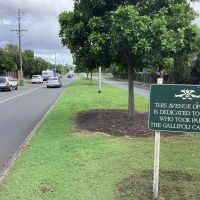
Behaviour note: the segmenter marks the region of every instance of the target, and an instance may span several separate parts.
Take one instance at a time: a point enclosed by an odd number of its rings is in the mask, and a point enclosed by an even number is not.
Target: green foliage
[[[75,0],[74,8],[74,12],[62,12],[59,16],[60,32],[59,34],[61,38],[62,44],[68,47],[72,53],[74,60],[74,64],[80,69],[79,71],[85,70],[85,72],[89,71],[90,72],[95,70],[101,64],[102,67],[108,67],[110,63],[109,58],[107,54],[106,47],[97,58],[97,54],[94,52],[94,48],[90,36],[92,32],[89,21],[94,17],[97,16],[97,17],[102,16],[106,13],[116,9],[118,5],[122,4],[125,1],[121,0],[100,0],[96,1],[88,0]],[[109,26],[109,24],[106,25]],[[97,24],[98,26],[98,21]]]
[[[30,58],[34,59],[34,51],[30,50],[27,50],[23,51],[23,56],[30,59]]]
[[[39,57],[36,57],[34,60],[34,65],[35,65],[33,69],[33,73],[36,73],[41,74],[42,71],[48,69],[52,68],[52,64],[51,64],[48,62],[47,62],[43,59]]]
[[[127,68],[123,68],[125,67],[121,65],[112,64],[109,69],[110,69],[111,74],[112,72],[113,77],[118,78],[124,78],[128,79],[128,72]]]
[[[133,97],[132,92],[133,73],[137,69],[142,70],[143,66],[158,68],[160,71],[164,69],[169,71],[169,74],[176,71],[180,63],[176,60],[186,60],[183,58],[188,58],[187,54],[192,54],[200,49],[200,32],[198,27],[192,23],[197,15],[194,10],[190,7],[190,1],[184,0],[128,0],[124,1],[120,0],[116,1],[102,0],[95,1],[91,0],[75,0],[74,12],[62,12],[59,17],[60,28],[60,35],[62,39],[62,43],[70,49],[73,55],[75,63],[77,67],[86,71],[91,71],[99,66],[106,67],[110,66],[110,64],[115,63],[129,69],[128,71],[129,83],[129,102],[132,102],[131,98]],[[132,104],[128,107],[134,107]],[[132,114],[134,111],[130,111]]]
[[[135,8],[134,6],[120,6],[116,11],[112,12],[111,19],[112,24],[111,33],[111,39],[113,43],[113,51],[117,50],[118,54],[122,51],[128,50],[132,55],[134,57],[140,57],[144,54],[148,52],[150,49],[150,42],[149,38],[146,37],[149,27],[149,21],[150,21],[149,17],[145,16],[140,16],[138,12]]]
[[[20,69],[19,58],[19,50],[17,46],[12,44],[8,44],[4,49],[0,49],[0,74],[5,74],[7,71],[18,70]],[[22,52],[22,59],[23,67],[23,71],[25,75],[40,74],[44,70],[51,68],[52,64],[51,64],[43,59],[41,58],[34,57],[34,52],[31,50],[26,50]]]
[[[60,30],[60,34],[59,34],[62,40],[62,44],[67,46],[70,50],[72,54],[74,59],[74,63],[80,70],[85,69],[85,71],[92,71],[95,67],[96,69],[96,63],[94,59],[92,54],[90,52],[90,45],[88,39],[87,40],[88,32],[87,23],[84,22],[84,17],[83,20],[79,14],[81,13],[69,12],[64,12],[59,15]]]
[[[93,53],[98,56],[106,51],[108,58],[108,54],[112,59],[108,59],[108,61],[113,62],[124,64],[124,61],[118,58],[123,56],[124,52],[129,51],[134,57],[138,56],[139,57],[146,52],[150,50],[149,40],[145,36],[148,28],[149,18],[146,16],[140,16],[139,14],[133,6],[121,6],[115,11],[111,11],[111,18],[101,17],[94,17],[90,19],[89,23],[90,27],[93,31],[90,36],[90,39]],[[102,65],[105,62],[103,61]]]
[[[123,49],[123,42],[128,46],[130,42],[132,47],[130,48],[135,55],[139,49],[145,52],[145,55],[152,65],[161,67],[165,67],[167,58],[173,59],[177,54],[192,53],[199,49],[199,30],[196,25],[192,24],[192,20],[194,20],[197,15],[186,0],[170,1],[150,0],[148,1],[127,1],[127,6],[119,7],[116,11],[112,12],[111,16],[112,20],[108,21],[109,14],[107,13],[103,16],[95,17],[89,21],[90,27],[92,31],[90,38],[92,40],[93,50],[96,54],[103,52],[108,46],[105,46],[106,40],[111,40],[110,45],[114,47],[110,54],[118,54],[118,58],[120,56],[121,52],[116,53],[116,47]],[[138,17],[151,20],[148,24],[149,31],[144,29],[146,28],[139,23],[139,30],[143,30],[146,34],[144,39],[140,32],[137,33],[138,28],[135,22],[139,19]],[[140,56],[136,55],[138,63],[141,63]],[[128,4],[135,4],[134,11],[132,6],[128,6]],[[116,29],[115,36],[113,36],[113,29]],[[109,21],[109,27],[105,29],[106,25]],[[151,59],[147,57],[148,55],[155,59]],[[142,23],[146,26],[147,21]],[[135,45],[136,43],[139,38],[138,45]],[[137,15],[137,19],[133,18]]]
[[[23,70],[26,74],[26,72],[33,73],[35,72],[35,63],[34,52],[30,50],[26,50],[22,53],[23,59]]]
[[[4,50],[8,52],[10,57],[12,58],[17,67],[16,71],[18,68],[19,70],[20,63],[19,54],[19,50],[17,46],[12,44],[7,44]]]
[[[13,59],[8,52],[2,49],[0,49],[0,75],[5,75],[7,71],[11,70],[15,70],[16,68],[16,64],[15,64]]]
[[[200,82],[200,55],[198,52],[198,54],[195,58],[193,64],[192,62],[191,76],[191,80],[192,78],[191,82],[197,84],[199,84]]]

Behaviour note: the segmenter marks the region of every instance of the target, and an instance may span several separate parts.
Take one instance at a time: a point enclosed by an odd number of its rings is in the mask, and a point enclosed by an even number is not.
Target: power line
[[[19,49],[20,63],[20,76],[21,80],[23,77],[22,62],[22,57],[21,42],[21,38],[23,30],[24,31],[28,31],[26,30],[21,29],[21,13],[19,8],[18,10],[18,18],[17,16],[18,22],[18,29],[12,30],[13,31],[17,32],[19,40]]]
[[[35,48],[33,46],[34,46],[33,43],[29,39],[30,38],[28,34],[28,37],[26,35],[24,35],[24,38],[26,40],[27,43],[26,44],[28,44],[30,47],[34,51]],[[28,37],[29,37],[29,38]],[[28,47],[29,48],[29,47]]]

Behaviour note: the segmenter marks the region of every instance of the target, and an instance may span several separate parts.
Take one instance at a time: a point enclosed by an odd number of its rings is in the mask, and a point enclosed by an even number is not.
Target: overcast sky
[[[65,10],[73,10],[73,0],[0,0],[0,47],[5,47],[5,45],[10,43],[18,45],[18,40],[17,33],[10,31],[14,29],[18,29],[17,14],[17,9],[19,8],[22,14],[21,17],[21,28],[29,31],[23,32],[22,41],[22,46],[23,50],[28,49],[34,50],[35,56],[44,58],[46,60],[52,63],[55,63],[55,53],[56,55],[56,63],[65,64],[65,63],[72,64],[72,58],[69,50],[61,45],[60,39],[58,35],[59,31],[59,27],[58,18],[59,13]]]
[[[34,50],[36,56],[41,57],[50,62],[55,64],[55,52],[56,54],[56,63],[65,64],[65,63],[72,64],[72,58],[69,50],[61,45],[60,39],[58,35],[59,31],[58,17],[59,13],[65,10],[73,10],[73,0],[0,0],[0,47],[5,47],[5,45],[10,43],[18,45],[18,38],[16,32],[10,31],[18,28],[17,19],[17,9],[20,9],[22,13],[21,19],[21,23],[22,29],[25,29],[29,31],[23,32],[22,42],[22,46],[23,50],[28,49]],[[194,5],[196,10],[200,11],[199,3]],[[200,24],[200,17],[196,21],[197,24]]]

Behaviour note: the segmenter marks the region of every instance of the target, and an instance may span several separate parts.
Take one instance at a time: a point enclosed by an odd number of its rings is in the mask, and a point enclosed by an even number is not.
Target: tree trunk
[[[132,52],[128,49],[124,49],[123,53],[126,60],[126,61],[128,68],[128,119],[130,120],[134,120],[135,118],[135,113],[134,96],[134,82],[133,84],[134,75],[135,59],[131,53]]]
[[[90,72],[91,77],[90,78],[90,84],[92,84],[92,78],[93,74],[94,73]]]
[[[91,71],[91,79],[92,81],[93,74]]]
[[[130,120],[134,120],[135,118],[135,112],[134,97],[134,82],[133,84],[134,75],[133,66],[131,62],[130,61],[129,59],[128,68],[128,117]]]
[[[87,72],[86,71],[87,77],[87,81],[88,79],[89,73]]]

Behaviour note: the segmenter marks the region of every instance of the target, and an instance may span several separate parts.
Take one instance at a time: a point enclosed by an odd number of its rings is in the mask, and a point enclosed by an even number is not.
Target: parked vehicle
[[[48,81],[47,82],[47,88],[56,87],[62,87],[62,82],[60,78],[58,77],[49,77]]]
[[[2,76],[0,76],[0,89],[3,90],[7,90],[12,91],[13,89],[17,90],[18,88],[18,84],[17,80],[12,77]]]
[[[32,84],[39,83],[43,83],[43,77],[40,75],[33,75],[31,80]]]
[[[42,71],[42,73],[43,81],[48,80],[49,77],[54,76],[54,72],[50,70],[45,70],[47,71]]]

